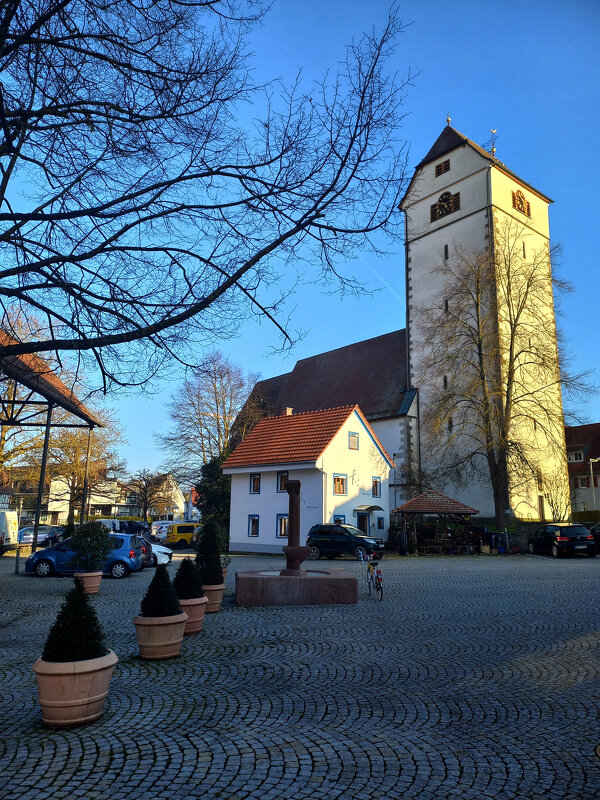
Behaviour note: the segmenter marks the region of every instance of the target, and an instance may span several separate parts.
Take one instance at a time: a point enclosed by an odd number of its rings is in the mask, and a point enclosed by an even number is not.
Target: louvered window
[[[438,177],[450,170],[450,160],[445,161],[440,163],[435,166],[435,176]]]

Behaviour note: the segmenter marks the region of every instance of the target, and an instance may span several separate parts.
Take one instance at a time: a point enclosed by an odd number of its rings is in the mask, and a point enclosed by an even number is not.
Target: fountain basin
[[[331,570],[305,570],[303,575],[282,575],[280,570],[267,571],[263,570],[236,570],[236,604],[243,607],[285,605],[311,605],[356,604],[358,599],[358,579],[343,569]]]

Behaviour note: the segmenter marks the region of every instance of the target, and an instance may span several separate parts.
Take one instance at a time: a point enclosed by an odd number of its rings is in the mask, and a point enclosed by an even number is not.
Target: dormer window
[[[450,170],[450,160],[445,161],[440,163],[435,166],[435,176],[438,177]]]
[[[569,462],[579,462],[583,461],[583,451],[569,451],[567,454],[567,458]]]
[[[444,192],[439,198],[437,202],[431,205],[431,223],[443,217],[460,209],[460,193],[453,194],[449,192]]]
[[[531,217],[531,209],[530,204],[525,198],[524,194],[520,190],[516,192],[512,192],[512,204],[513,208],[528,217]]]

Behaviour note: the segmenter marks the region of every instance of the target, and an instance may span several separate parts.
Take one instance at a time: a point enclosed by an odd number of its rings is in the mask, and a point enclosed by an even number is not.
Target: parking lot
[[[4,800],[58,798],[197,798],[230,800],[377,799],[597,800],[600,795],[600,759],[595,751],[600,742],[600,558],[555,559],[525,555],[386,558],[382,563],[385,596],[381,603],[367,596],[363,564],[349,560],[310,562],[310,568],[345,567],[360,577],[358,606],[238,608],[233,604],[234,569],[271,569],[285,565],[280,557],[232,556],[223,611],[207,618],[202,633],[185,639],[179,659],[147,663],[138,658],[133,622],[152,570],[119,581],[105,578],[94,602],[106,632],[107,643],[119,656],[103,718],[94,724],[69,731],[52,731],[42,727],[31,665],[41,652],[50,625],[71,582],[68,578],[36,579],[14,574],[14,557],[0,558],[1,648],[0,795]]]

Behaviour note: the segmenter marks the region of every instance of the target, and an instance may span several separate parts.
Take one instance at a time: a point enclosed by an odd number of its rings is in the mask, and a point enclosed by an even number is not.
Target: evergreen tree
[[[51,662],[62,662],[88,660],[104,656],[108,652],[104,642],[102,627],[88,595],[84,591],[82,582],[75,577],[73,587],[66,595],[65,600],[49,633],[42,656],[43,660]]]

